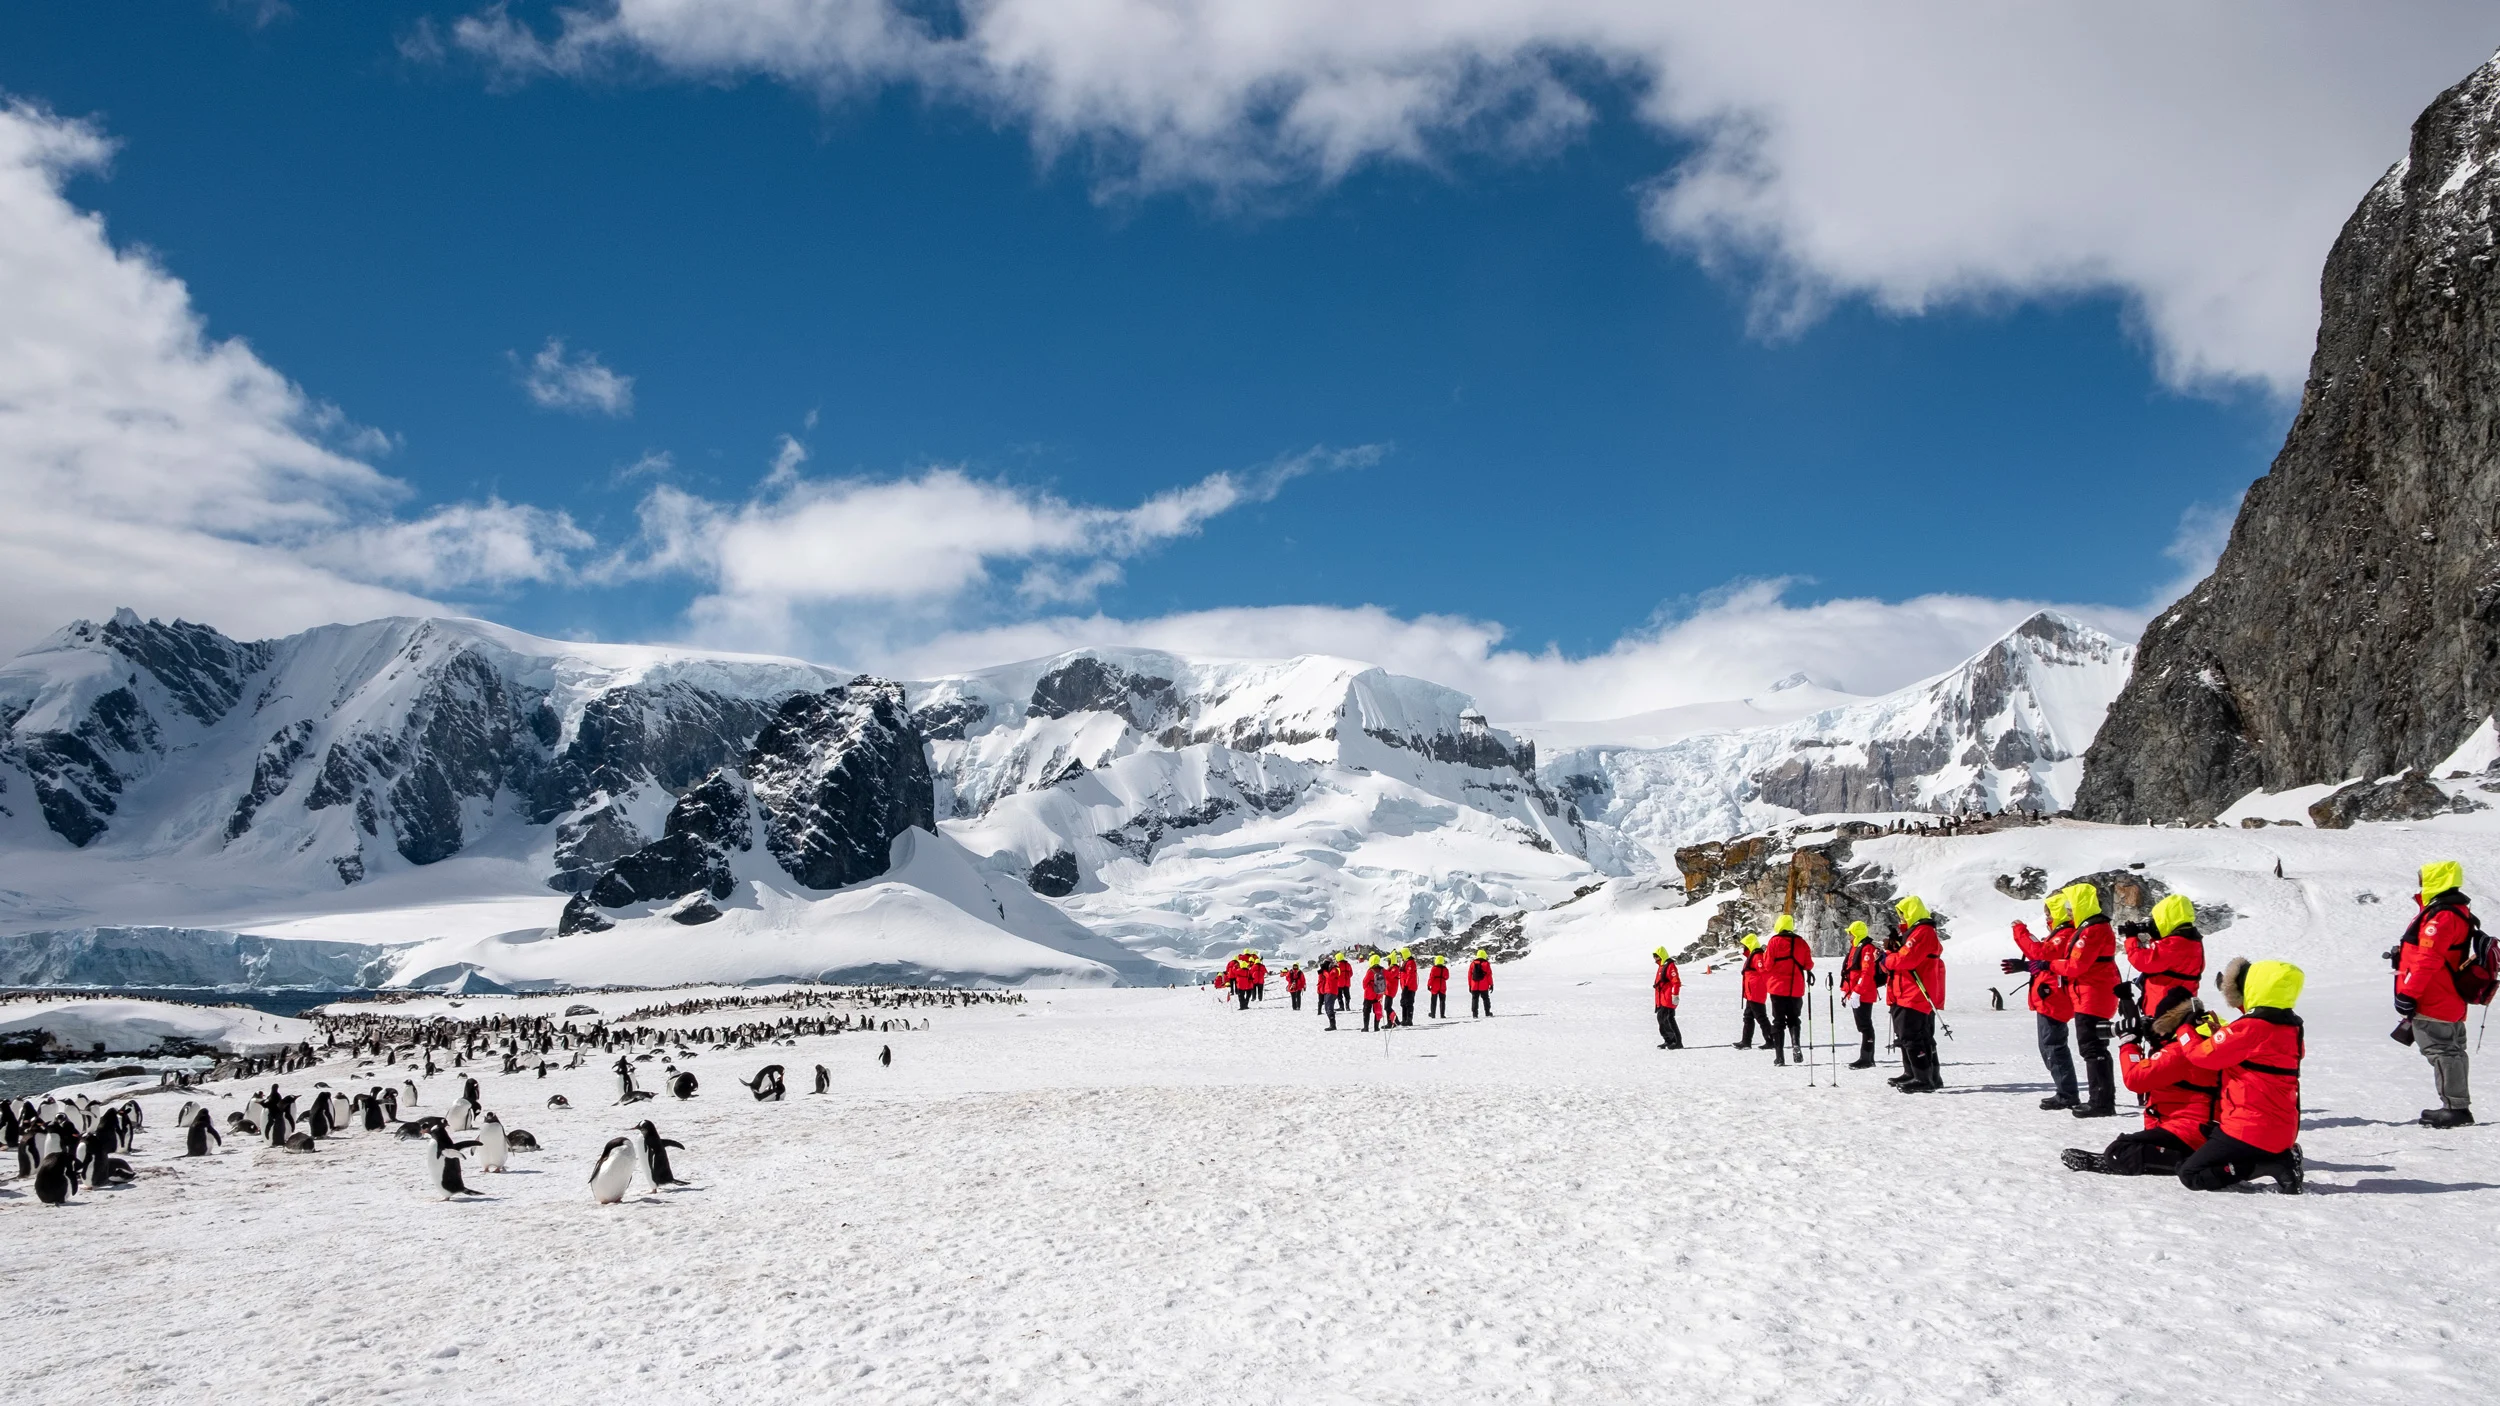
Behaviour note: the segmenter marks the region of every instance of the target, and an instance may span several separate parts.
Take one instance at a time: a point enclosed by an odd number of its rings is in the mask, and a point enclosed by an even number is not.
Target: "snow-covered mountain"
[[[724,980],[873,972],[1064,982],[1153,981],[1248,945],[1283,954],[1447,938],[1570,900],[1611,877],[1672,873],[1673,848],[1806,812],[2064,806],[2082,750],[2127,668],[2128,650],[2076,621],[2040,615],[1962,667],[1882,699],[1854,699],[1800,682],[1754,700],[1529,730],[1585,741],[1540,762],[1536,741],[1493,726],[1457,691],[1338,658],[1221,661],[1103,648],[903,685],[788,660],[546,641],[472,621],[393,619],[253,643],[124,615],[72,626],[0,669],[0,945],[18,943],[17,966],[52,980],[93,980],[138,962],[154,971],[335,970],[394,984]],[[331,942],[320,961],[240,960],[203,933]]]
[[[1679,845],[1746,832],[1806,814],[2023,810],[2054,813],[2069,806],[2081,777],[2081,758],[2132,667],[2133,648],[2069,616],[2041,611],[1968,662],[1892,694],[1815,711],[1777,725],[1698,733],[1655,747],[1587,745],[1549,756],[1540,772],[1551,789],[1572,801],[1586,820],[1665,858]]]

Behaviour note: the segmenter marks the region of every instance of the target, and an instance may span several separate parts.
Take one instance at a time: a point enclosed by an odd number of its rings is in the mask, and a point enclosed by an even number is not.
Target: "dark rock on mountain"
[[[538,777],[531,795],[532,823],[548,823],[601,792],[620,797],[647,780],[678,793],[722,767],[736,763],[770,719],[781,702],[727,696],[677,681],[656,688],[629,684],[589,699],[573,737]]]
[[[1073,892],[1082,877],[1077,858],[1071,851],[1060,850],[1035,863],[1028,872],[1027,883],[1036,893],[1046,897],[1063,897]]]
[[[720,908],[706,900],[698,899],[668,914],[671,921],[684,925],[693,926],[715,921],[722,916]]]
[[[1881,832],[1879,827],[1853,825],[1826,841],[1802,844],[1778,832],[1682,847],[1674,852],[1690,904],[1726,898],[1697,940],[1675,955],[1680,963],[1731,951],[1744,932],[1769,933],[1779,913],[1790,912],[1818,955],[1829,956],[1846,951],[1849,923],[1863,920],[1878,939],[1890,930],[1895,893],[1889,870],[1878,864],[1853,862],[1853,839]]]
[[[961,741],[988,719],[988,707],[976,699],[951,698],[935,702],[916,711],[913,716],[914,725],[931,741]]]
[[[643,902],[673,899],[702,890],[717,898],[727,898],[735,883],[731,854],[753,849],[754,837],[746,788],[734,774],[720,771],[679,798],[665,820],[662,838],[617,860],[587,891],[589,901],[601,907],[620,908]]]
[[[2410,821],[2481,809],[2480,803],[2444,791],[2418,769],[2386,781],[2361,781],[2342,788],[2307,808],[2312,825],[2320,829],[2345,829],[2358,822]]]
[[[476,649],[457,648],[431,661],[425,688],[395,726],[386,731],[364,731],[332,742],[325,755],[319,780],[306,805],[312,811],[381,792],[399,853],[413,864],[431,864],[459,852],[464,843],[463,801],[492,799],[507,789],[527,793],[546,761],[528,721],[539,699],[517,695],[498,668]]]
[[[546,881],[555,891],[571,893],[586,892],[611,865],[642,846],[646,839],[617,804],[611,801],[557,826],[556,871]]]
[[[303,759],[317,725],[307,718],[281,728],[265,743],[256,757],[252,782],[231,813],[224,831],[229,842],[247,833],[257,810],[279,795],[291,784],[297,764]]]
[[[587,893],[576,893],[566,904],[560,915],[557,929],[558,935],[569,935],[579,932],[600,932],[612,929],[617,925],[600,912]]]
[[[2045,870],[2036,866],[2024,866],[2016,875],[1997,875],[1992,884],[1997,891],[2011,898],[2023,901],[2038,901],[2047,893],[2047,876]]]
[[[836,889],[886,872],[892,839],[908,828],[935,829],[934,796],[924,737],[912,726],[900,684],[863,677],[845,687],[791,698],[758,737],[746,761],[747,777],[764,820],[766,847],[791,877],[810,888]]]
[[[2215,572],[2147,628],[2130,682],[2089,751],[2074,813],[2100,821],[2205,821],[2255,787],[2271,791],[2436,765],[2500,702],[2500,312],[2500,218],[2500,58],[2434,100],[2413,126],[2409,153],[2368,192],[2335,243],[2322,276],[2322,321],[2301,408],[2269,473],[2250,488]]]
[[[1163,720],[1178,713],[1181,703],[1173,679],[1131,673],[1114,663],[1082,655],[1044,675],[1035,685],[1027,711],[1027,717],[1058,718],[1085,711],[1117,714],[1141,732],[1153,733]]]

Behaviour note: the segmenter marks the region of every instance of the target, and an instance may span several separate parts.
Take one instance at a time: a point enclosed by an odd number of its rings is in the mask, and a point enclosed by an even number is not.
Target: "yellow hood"
[[[2426,904],[2443,893],[2461,888],[2463,883],[2462,865],[2455,860],[2426,863],[2420,870],[2420,898]]]
[[[2070,887],[2066,893],[2072,920],[2079,927],[2103,915],[2096,888],[2088,883],[2079,883]]]
[[[1775,934],[1793,934],[1796,930],[1795,921],[1792,915],[1783,912],[1777,919],[1775,923]]]
[[[1895,907],[1901,922],[1906,925],[1914,925],[1929,919],[1933,916],[1921,897],[1913,895],[1898,900]]]
[[[1853,921],[1847,929],[1852,946],[1869,941],[1869,932],[1866,923],[1862,921]]]
[[[2192,903],[2185,895],[2175,893],[2165,897],[2154,906],[2151,916],[2157,935],[2165,938],[2172,935],[2181,928],[2195,923],[2195,913]]]
[[[2301,969],[2289,963],[2278,961],[2262,961],[2250,965],[2244,980],[2246,1008],[2267,1007],[2288,1010],[2293,1008],[2304,988],[2305,976]]]
[[[1760,949],[1761,941],[1757,934],[1747,933],[1740,938],[1741,946],[1748,951],[1754,951]]]
[[[2065,892],[2061,891],[2048,895],[2043,904],[2053,927],[2063,926],[2071,922],[2071,908]]]

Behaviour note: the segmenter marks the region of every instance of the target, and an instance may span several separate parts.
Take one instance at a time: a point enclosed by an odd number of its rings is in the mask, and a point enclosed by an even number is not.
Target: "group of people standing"
[[[1877,944],[1863,921],[1848,926],[1849,946],[1838,973],[1837,993],[1849,1001],[1861,1048],[1851,1068],[1870,1068],[1876,1063],[1873,1009],[1879,990],[1889,1008],[1895,1043],[1903,1054],[1903,1074],[1890,1082],[1904,1092],[1930,1092],[1943,1086],[1935,1039],[1936,1015],[1945,999],[1945,972],[1935,918],[1921,899],[1912,895],[1895,905],[1899,921],[1886,941]],[[1752,1049],[1759,1031],[1780,1065],[1804,1058],[1803,1018],[1816,962],[1809,941],[1798,932],[1792,914],[1779,915],[1768,941],[1752,932],[1740,936],[1743,1026],[1736,1048]],[[1684,987],[1679,965],[1667,948],[1654,949],[1653,1001],[1662,1049],[1679,1050],[1685,1047],[1677,1015]]]
[[[1426,1017],[1446,1020],[1450,973],[1447,956],[1434,956],[1426,967],[1410,949],[1371,954],[1360,976],[1362,1031],[1414,1024],[1418,988],[1428,996]],[[1308,972],[1299,962],[1289,964],[1282,975],[1292,1008],[1299,1012],[1305,990],[1315,988],[1320,1012],[1331,1031],[1337,1029],[1337,1017],[1347,1009],[1358,982],[1354,965],[1343,951],[1318,960]],[[1241,1010],[1264,998],[1268,972],[1256,951],[1240,953],[1228,963],[1217,985],[1234,993]],[[1471,997],[1471,1019],[1492,1015],[1493,966],[1488,949],[1478,949],[1466,970],[1466,985]]]

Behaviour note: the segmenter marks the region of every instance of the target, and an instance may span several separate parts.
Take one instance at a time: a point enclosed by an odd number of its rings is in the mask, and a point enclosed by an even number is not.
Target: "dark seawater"
[[[73,995],[87,997],[146,1000],[210,1006],[241,1006],[280,1016],[296,1017],[314,1007],[369,994],[359,990],[261,989],[231,988],[102,988],[92,987],[36,988],[0,988],[0,997]]]

